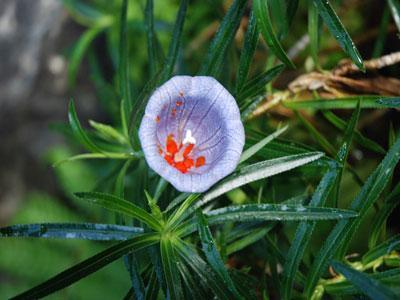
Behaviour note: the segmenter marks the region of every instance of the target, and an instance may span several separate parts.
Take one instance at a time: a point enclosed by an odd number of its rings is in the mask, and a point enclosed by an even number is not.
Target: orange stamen
[[[166,148],[168,153],[172,155],[174,155],[178,152],[178,148],[176,143],[172,136],[170,134],[167,139],[167,143]]]
[[[157,123],[161,122],[160,121],[160,116],[157,116],[155,120],[156,120]]]
[[[182,105],[183,102],[181,101],[176,101],[176,106],[178,106],[178,107]]]
[[[185,149],[183,153],[183,157],[185,158],[189,155],[192,150],[194,146],[194,144],[189,144]]]

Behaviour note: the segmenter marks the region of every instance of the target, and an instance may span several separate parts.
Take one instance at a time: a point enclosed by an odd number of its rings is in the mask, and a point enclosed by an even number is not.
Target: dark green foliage
[[[62,272],[40,283],[36,278],[16,291],[0,293],[0,297],[8,298],[16,294],[15,299],[34,299],[44,297],[67,287],[75,288],[81,280],[120,259],[119,270],[128,280],[120,285],[126,299],[323,299],[365,295],[373,299],[396,299],[400,294],[400,237],[392,224],[400,196],[397,168],[400,157],[400,142],[398,118],[399,96],[350,92],[325,95],[331,90],[309,88],[303,95],[287,88],[296,75],[313,70],[320,75],[334,74],[323,68],[331,67],[346,54],[360,70],[365,71],[363,59],[344,25],[358,38],[356,30],[361,13],[347,14],[345,1],[310,0],[306,1],[290,0],[177,1],[123,0],[113,2],[64,0],[64,4],[73,18],[86,27],[69,54],[68,79],[72,88],[84,58],[88,54],[93,83],[110,124],[89,120],[90,128],[85,128],[86,121],[79,121],[73,100],[68,106],[69,125],[58,127],[71,142],[71,150],[58,151],[52,159],[65,196],[77,212],[72,219],[55,214],[54,219],[37,220],[24,216],[0,230],[0,238],[5,250],[9,241],[26,238],[41,238],[47,241],[29,240],[39,246],[33,251],[38,260],[49,263],[41,243],[55,242],[53,251],[59,252],[59,258],[75,252],[64,246],[78,240],[98,253],[84,260],[66,260]],[[202,194],[179,193],[163,178],[149,169],[144,159],[137,133],[147,101],[155,89],[175,74],[196,74],[217,77],[235,95],[246,131],[246,143],[236,170]],[[399,0],[387,0],[378,34],[371,48],[374,56],[386,53],[385,43],[389,26],[400,29]],[[373,119],[373,126],[365,128],[369,118],[376,117],[372,108],[385,114],[383,118],[395,116],[384,126]],[[11,269],[7,264],[11,257],[2,253],[0,260],[0,277]],[[297,54],[292,51],[298,43],[299,35],[308,34],[309,40]],[[266,105],[268,115],[254,119],[253,112]],[[94,39],[104,44],[105,51],[98,54]],[[87,289],[107,289],[109,281],[103,279],[102,284]],[[21,266],[13,269],[28,271],[29,267],[21,257]],[[384,71],[394,77],[399,75],[398,70],[389,68]],[[111,62],[110,70],[103,70],[103,59]],[[365,76],[355,69],[352,80]],[[369,48],[357,43],[364,55]],[[81,147],[89,152],[73,155]],[[116,273],[104,273],[107,278],[113,278]],[[11,281],[22,276],[17,271]],[[84,159],[102,159],[83,163]],[[366,74],[373,77],[379,70]]]

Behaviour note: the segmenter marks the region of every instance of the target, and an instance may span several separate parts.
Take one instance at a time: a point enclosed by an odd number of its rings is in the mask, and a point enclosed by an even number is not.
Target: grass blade
[[[153,229],[157,231],[161,230],[161,226],[159,222],[150,214],[141,208],[125,200],[114,195],[96,192],[86,192],[82,193],[75,193],[74,195],[78,198],[101,206],[111,211],[124,214],[137,219],[143,222],[147,225]]]
[[[294,237],[287,254],[287,259],[283,268],[284,269],[282,287],[282,295],[283,299],[291,299],[292,288],[295,276],[306,248],[311,240],[312,233],[316,224],[315,222],[301,222],[298,226]],[[309,205],[313,207],[324,206],[325,203],[336,181],[339,174],[339,168],[336,166],[331,166],[327,173],[324,175],[314,193]]]
[[[43,223],[39,224],[21,224],[0,228],[0,238],[9,237],[24,237],[72,239],[94,240],[99,241],[126,240],[131,237],[140,233],[143,233],[143,228],[127,226],[123,226],[110,224],[82,223]]]
[[[52,293],[68,286],[104,267],[130,251],[135,251],[149,246],[158,242],[159,238],[158,234],[151,233],[147,233],[138,236],[126,241],[117,244],[64,271],[39,285],[20,294],[11,299],[36,299],[44,297]]]
[[[206,58],[202,65],[201,69],[200,74],[209,76],[218,77],[218,75],[221,71],[223,61],[226,55],[226,51],[231,43],[240,24],[240,22],[245,10],[247,2],[246,0],[235,0],[231,6],[223,19],[217,32],[211,44]]]
[[[383,285],[378,281],[372,278],[368,275],[352,268],[344,264],[337,261],[333,261],[332,265],[336,271],[342,274],[359,289],[360,292],[368,296],[372,299],[387,300],[392,300],[397,298],[397,295],[387,287]]]
[[[245,35],[242,49],[239,62],[239,65],[236,78],[236,82],[235,95],[238,95],[241,91],[247,79],[250,67],[251,62],[253,57],[258,43],[259,37],[259,31],[257,25],[256,19],[253,10],[250,15],[249,20],[248,27]]]
[[[288,57],[279,41],[279,40],[274,31],[268,9],[269,0],[253,0],[253,9],[257,19],[257,23],[264,38],[269,47],[280,60],[287,66],[294,69],[296,67],[293,63]]]
[[[230,291],[234,296],[233,298],[241,299],[242,298],[229,275],[227,270],[217,249],[210,230],[207,223],[206,219],[200,209],[197,212],[197,222],[198,230],[202,246],[203,251],[206,257],[208,262],[217,275],[220,277]]]
[[[392,98],[384,98],[377,100],[377,103],[381,106],[391,108],[396,108],[400,107],[400,97],[394,97]]]
[[[331,33],[333,35],[347,55],[349,55],[351,59],[359,69],[365,71],[363,60],[355,45],[350,36],[344,27],[341,22],[328,0],[313,0],[318,12]]]
[[[179,9],[175,23],[173,34],[169,47],[168,55],[166,59],[165,64],[163,68],[163,74],[161,80],[162,82],[168,79],[172,75],[174,67],[178,54],[179,48],[181,43],[181,39],[186,13],[188,5],[188,0],[181,0]]]
[[[311,56],[314,62],[314,65],[318,68],[320,67],[319,63],[318,54],[320,38],[320,27],[321,23],[319,15],[317,10],[314,4],[313,5],[313,0],[308,0],[308,35],[310,39],[310,48]]]
[[[378,198],[388,182],[390,178],[390,174],[394,169],[397,164],[400,157],[400,136],[398,136],[396,141],[381,163],[369,177],[362,188],[359,193],[350,205],[350,209],[359,212],[359,217],[354,219],[342,220],[337,223],[327,238],[324,244],[318,253],[311,268],[306,286],[306,292],[309,298],[310,297],[317,282],[325,270],[328,261],[336,254],[340,247],[343,254],[355,231],[368,210]]]

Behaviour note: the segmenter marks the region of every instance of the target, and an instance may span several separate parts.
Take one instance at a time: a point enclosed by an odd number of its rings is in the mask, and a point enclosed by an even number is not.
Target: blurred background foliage
[[[74,96],[79,111],[84,106],[85,96],[75,93],[83,78],[89,78],[90,91],[95,95],[99,110],[91,111],[96,117],[95,121],[121,128],[120,102],[118,70],[119,62],[121,1],[91,0],[63,0],[63,10],[78,26],[79,35],[74,42],[63,49],[61,54],[68,62],[67,73],[64,79],[68,86],[63,105],[66,109],[69,96]],[[57,179],[49,184],[58,186],[55,190],[50,188],[31,189],[23,195],[17,211],[3,220],[4,224],[58,222],[81,222],[114,223],[114,216],[104,210],[73,197],[73,192],[92,191],[114,192],[115,178],[125,162],[121,160],[76,160],[55,166],[51,174]],[[39,283],[105,248],[109,242],[47,240],[10,238],[0,240],[0,298],[7,298]],[[348,57],[317,16],[319,39],[317,59],[310,43],[310,1],[299,1],[299,7],[289,27],[285,18],[280,18],[279,11],[272,11],[272,21],[284,48],[298,68],[284,70],[273,82],[262,85],[264,103],[260,102],[259,107],[285,92],[298,76],[320,70],[327,75]],[[129,1],[127,16],[127,46],[131,68],[129,75],[132,93],[136,97],[154,74],[167,55],[180,1],[154,0],[154,44],[150,52],[147,47],[149,36],[149,25],[146,21],[146,0]],[[333,157],[341,145],[345,126],[339,129],[332,125],[332,116],[311,106],[298,110],[291,110],[294,106],[277,104],[263,109],[248,122],[249,145],[272,132],[282,123],[290,125],[282,141],[293,141],[309,149],[320,150]],[[352,170],[346,169],[343,175],[338,207],[346,208],[359,191],[360,185],[377,166],[399,131],[400,121],[398,109],[373,109],[369,107],[361,111],[358,126],[359,132],[348,160]],[[399,33],[391,14],[391,1],[372,0],[364,1],[353,0],[345,1],[336,0],[331,2],[364,59],[376,58],[400,50]],[[189,4],[180,49],[173,73],[194,75],[201,69],[211,41],[233,0],[192,0]],[[298,223],[286,222],[280,224],[263,239],[230,255],[226,262],[231,267],[247,271],[261,282],[257,285],[258,297],[278,299],[279,295],[274,292],[278,269],[282,264],[271,264],[268,257],[276,257],[275,242],[283,253],[287,252]],[[304,167],[230,191],[222,201],[228,203],[241,204],[257,200],[262,203],[278,203],[302,194],[308,200],[322,176],[321,172]],[[128,272],[124,268],[122,260],[118,261],[54,295],[49,299],[122,299],[130,285]],[[347,85],[338,85],[308,76],[305,83],[300,82],[300,90],[285,99],[311,99],[318,93],[309,87],[314,83],[329,86],[320,93],[326,98],[334,99],[348,96],[376,94],[383,96],[400,96],[400,85],[395,94],[391,86],[385,91],[367,91]],[[218,78],[228,89],[233,90],[242,47],[249,22],[251,5],[249,0],[233,42],[226,52],[225,62]],[[143,160],[134,162],[134,168],[130,168],[125,179],[125,196],[144,208],[147,202],[142,187],[146,186],[152,191],[156,188],[153,174],[149,172]],[[66,122],[52,122],[50,128],[65,137],[65,142],[54,144],[40,158],[40,163],[49,166],[82,152]],[[278,60],[261,37],[252,60],[248,79],[252,78],[278,64]],[[369,212],[350,246],[348,253],[366,253],[369,248],[369,224],[373,223],[376,212],[383,206],[383,196]],[[319,222],[303,260],[309,264],[332,228],[333,221]],[[400,70],[397,63],[364,75],[356,73],[351,79],[382,77],[400,78]],[[399,208],[393,211],[379,237],[380,241],[400,231]],[[225,232],[231,230],[229,225],[218,228],[214,235],[219,247],[224,244]],[[350,120],[352,111],[333,109],[334,114],[344,120]],[[100,144],[111,137],[91,130],[90,136]],[[160,205],[165,207],[177,192],[167,189]],[[386,196],[398,182],[399,175],[398,169],[385,191]],[[263,159],[281,156],[272,149],[277,144],[271,144],[271,150],[262,155]],[[126,145],[115,143],[111,149],[126,150]],[[80,118],[85,128],[96,127]],[[393,284],[393,288],[399,292],[399,284]],[[149,52],[153,55],[153,61],[149,61]]]

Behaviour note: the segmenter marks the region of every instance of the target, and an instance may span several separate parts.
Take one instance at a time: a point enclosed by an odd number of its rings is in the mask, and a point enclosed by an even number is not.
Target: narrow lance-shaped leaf
[[[287,66],[291,68],[295,68],[295,66],[291,60],[289,59],[282,46],[279,40],[274,31],[268,9],[269,0],[253,0],[253,9],[257,19],[257,23],[264,38],[269,47],[280,60]]]
[[[360,113],[360,104],[359,102],[356,109],[353,113],[346,129],[345,132],[342,145],[339,150],[336,156],[336,160],[340,165],[340,171],[337,178],[335,186],[334,195],[334,206],[336,207],[338,206],[340,186],[343,172],[351,146],[354,134],[359,117]]]
[[[226,51],[231,43],[240,24],[240,22],[245,10],[247,2],[246,0],[234,0],[234,1],[223,19],[217,32],[209,48],[208,53],[204,62],[203,62],[200,74],[217,77],[221,70],[223,61],[226,55]]]
[[[317,10],[313,3],[313,0],[308,0],[308,33],[310,40],[310,50],[312,58],[316,67],[319,67],[318,51],[319,47],[320,33],[320,18]]]
[[[368,96],[353,96],[340,98],[330,99],[321,98],[309,100],[296,100],[298,101],[286,100],[282,101],[283,105],[289,108],[296,109],[318,109],[322,110],[327,109],[354,109],[357,105],[358,101],[360,101],[361,108],[394,108],[399,106],[399,98],[393,97],[385,97],[374,95]]]
[[[146,27],[147,47],[148,58],[150,73],[151,76],[154,76],[161,64],[157,50],[159,46],[157,37],[156,33],[154,29],[154,0],[147,0],[145,10],[145,23]]]
[[[81,125],[77,116],[74,104],[72,100],[71,99],[69,106],[69,114],[68,112],[69,121],[73,134],[86,149],[93,152],[102,152],[102,150],[90,139],[81,126]]]
[[[44,297],[52,293],[68,286],[93,273],[111,263],[125,254],[133,250],[138,250],[149,246],[158,242],[159,238],[158,234],[151,233],[147,233],[138,236],[126,241],[122,242],[107,249],[72,267],[62,272],[39,285],[20,294],[11,299],[36,299]]]
[[[353,138],[355,142],[364,147],[379,154],[385,154],[386,152],[381,146],[372,140],[364,136],[357,130],[356,131],[355,129]],[[346,122],[330,111],[322,111],[323,114],[326,119],[337,128],[343,131],[346,129]]]
[[[210,230],[208,226],[207,221],[201,211],[202,210],[197,210],[197,218],[198,230],[202,246],[203,251],[206,257],[208,262],[213,269],[222,279],[232,293],[235,298],[241,299],[242,297],[237,290],[232,280],[229,275],[227,270],[217,249]]]
[[[389,7],[396,25],[398,29],[399,32],[400,30],[400,1],[398,0],[387,0]]]
[[[79,67],[85,54],[93,40],[101,33],[102,33],[105,28],[107,24],[102,25],[104,26],[97,26],[86,30],[80,37],[78,41],[75,45],[72,52],[68,66],[68,83],[70,87],[73,87],[75,83]]]
[[[351,210],[320,207],[311,207],[299,205],[293,205],[257,204],[249,204],[245,205],[239,205],[224,207],[204,213],[208,218],[208,223],[211,225],[220,224],[228,222],[245,222],[268,221],[306,221],[329,220],[355,218],[358,214]],[[181,235],[187,235],[195,231],[196,227],[193,220],[189,218],[189,220],[177,227],[176,231]]]
[[[390,193],[384,200],[383,205],[375,216],[370,227],[370,235],[369,239],[368,244],[370,248],[374,247],[387,220],[387,219],[393,211],[400,203],[399,198],[400,200],[400,181]]]
[[[341,246],[341,253],[344,253],[347,249],[348,243],[350,242],[353,235],[368,210],[379,197],[381,193],[384,189],[390,177],[389,176],[399,161],[400,155],[400,136],[398,136],[396,141],[381,163],[369,177],[359,193],[350,205],[350,209],[354,210],[359,212],[359,217],[354,219],[344,220],[339,221],[328,236],[324,244],[318,253],[311,268],[306,286],[306,293],[310,297],[318,280],[326,269],[328,261],[335,255]]]
[[[283,299],[291,299],[292,286],[294,281],[294,276],[299,266],[305,250],[309,243],[316,224],[315,222],[301,222],[298,226],[293,240],[289,249],[284,267],[282,287],[282,295]],[[330,164],[328,171],[321,180],[313,195],[309,205],[313,207],[324,206],[325,203],[338,177],[339,169],[337,165]]]
[[[284,65],[279,65],[277,66],[272,68],[260,74],[246,83],[243,87],[241,92],[237,95],[237,101],[240,103],[247,98],[249,98],[253,97],[262,93],[265,89],[266,84],[273,80],[274,79],[281,73],[284,68]]]
[[[276,138],[287,130],[288,126],[284,126],[273,133],[269,135],[260,141],[244,151],[243,152],[241,157],[239,163],[243,163],[254,155],[260,150],[263,148],[270,142]]]
[[[198,207],[204,205],[217,197],[231,190],[257,180],[269,177],[290,170],[318,159],[322,157],[324,153],[316,152],[310,152],[308,153],[295,155],[291,155],[257,163],[247,166],[241,168],[232,175],[228,177],[209,191],[205,193],[201,200],[195,205]]]
[[[40,224],[21,224],[0,228],[0,237],[25,237],[50,238],[73,239],[78,239],[102,241],[120,240],[121,241],[143,232],[143,228],[108,224],[84,223],[42,223]]]
[[[76,193],[75,196],[79,198],[101,206],[107,209],[115,212],[124,214],[137,219],[143,222],[150,227],[157,231],[161,229],[160,223],[151,215],[147,212],[141,208],[129,202],[114,195],[96,192],[87,192],[83,193]]]
[[[161,239],[160,246],[161,255],[163,266],[164,274],[167,285],[167,293],[168,291],[167,299],[183,299],[183,295],[182,290],[181,281],[177,267],[179,257],[178,259],[172,242],[169,237],[165,237]]]
[[[253,11],[252,11],[249,18],[248,27],[245,35],[240,57],[238,71],[237,70],[236,82],[235,95],[238,95],[241,91],[247,79],[252,59],[258,43],[259,37],[259,31],[257,25],[255,16]]]
[[[329,284],[324,286],[324,290],[328,293],[332,295],[343,296],[360,294],[359,289],[352,284],[351,282],[347,281],[341,281]],[[369,275],[372,279],[377,280],[383,283],[392,284],[396,284],[400,279],[400,268],[396,268],[398,269],[393,269],[381,272],[376,272]]]
[[[344,27],[341,22],[328,0],[313,0],[316,7],[321,17],[327,26],[332,35],[333,35],[347,55],[349,55],[352,60],[359,69],[365,70],[362,58],[350,36]]]
[[[166,59],[165,64],[163,68],[161,81],[163,82],[168,79],[172,75],[175,63],[178,55],[179,49],[181,42],[184,23],[188,4],[188,0],[181,0],[179,9],[175,23],[173,34],[169,47],[168,55]]]
[[[400,249],[400,234],[397,234],[369,251],[362,257],[362,263],[365,265],[371,262],[376,259],[388,254],[393,251]]]
[[[333,261],[332,265],[336,271],[342,274],[358,288],[360,292],[366,295],[372,299],[387,300],[392,300],[397,298],[397,295],[391,290],[382,284],[378,281],[372,278],[368,275],[352,268],[344,264],[337,261]]]

